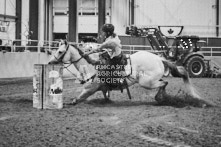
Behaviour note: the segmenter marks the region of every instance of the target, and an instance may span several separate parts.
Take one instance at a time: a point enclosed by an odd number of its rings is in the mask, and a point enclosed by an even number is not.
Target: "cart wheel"
[[[189,59],[187,61],[185,65],[186,68],[188,72],[190,77],[196,78],[203,77],[206,69],[204,61],[202,57],[196,56],[194,56]]]

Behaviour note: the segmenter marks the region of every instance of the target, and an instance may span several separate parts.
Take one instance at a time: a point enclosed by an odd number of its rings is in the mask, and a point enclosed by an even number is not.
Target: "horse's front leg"
[[[99,90],[100,86],[100,84],[98,83],[88,83],[84,88],[80,95],[75,99],[73,99],[72,104],[76,104],[84,101],[90,96]]]
[[[110,101],[110,90],[106,89],[107,90],[102,90],[103,96],[104,94],[105,101]]]
[[[105,101],[109,101],[110,99],[110,90],[106,84],[102,84],[101,89],[102,92],[104,97]]]

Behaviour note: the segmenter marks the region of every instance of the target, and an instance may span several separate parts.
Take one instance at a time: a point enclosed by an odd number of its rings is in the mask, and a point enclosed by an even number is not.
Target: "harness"
[[[54,58],[59,62],[62,62],[64,64],[64,70],[65,69],[66,69],[74,76],[80,81],[80,84],[84,84],[92,79],[93,81],[96,76],[96,74],[95,74],[89,78],[85,80],[83,79],[77,78],[79,77],[67,68],[69,67],[73,64],[78,63],[81,59],[85,58],[84,57],[81,53],[80,49],[78,47],[72,46],[75,47],[77,49],[81,57],[75,61],[69,62],[64,62],[62,61],[69,48],[70,45],[68,44],[65,51],[61,57],[58,59],[54,54]],[[67,66],[65,66],[66,65],[67,63]]]

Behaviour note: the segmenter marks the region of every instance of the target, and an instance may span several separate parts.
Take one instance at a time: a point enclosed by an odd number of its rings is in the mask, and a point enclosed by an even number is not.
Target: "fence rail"
[[[152,46],[148,46],[132,45],[124,45],[123,47],[123,51],[127,53],[130,53],[131,54],[141,50],[146,50],[152,52],[164,52],[167,50],[160,50],[162,51],[154,50],[150,47]],[[200,52],[204,54],[206,56],[220,56],[221,58],[221,47],[202,47]]]
[[[4,69],[0,74],[0,78],[26,77],[32,76],[33,72],[33,68],[34,64],[46,64],[50,58],[50,54],[48,54],[48,51],[53,54],[53,50],[57,50],[59,42],[57,41],[44,41],[38,42],[40,41],[29,40],[26,45],[23,45],[21,40],[15,40],[18,42],[14,42],[13,45],[7,44],[9,45],[0,46],[0,50],[1,50],[1,47],[10,47],[10,51],[9,53],[5,53],[6,51],[0,51],[0,62],[0,69]],[[204,47],[203,46],[202,51],[206,56],[205,58],[210,59],[211,59],[212,63],[221,69],[221,47]],[[151,46],[135,45],[124,45],[122,46],[123,52],[125,52],[131,54],[138,51],[143,50],[149,51],[152,52],[165,52],[163,51],[152,50]],[[69,72],[65,71],[64,72],[66,77],[72,76]],[[71,67],[73,71],[76,69],[72,67]]]
[[[48,41],[30,40],[4,40],[5,44],[4,45],[0,45],[0,51],[5,50],[9,52],[50,52],[53,50],[57,50],[59,45],[59,41]],[[125,52],[131,54],[141,50],[146,50],[152,52],[163,52],[165,51],[161,51],[153,50],[151,46],[147,45],[124,45],[122,46],[123,52]],[[208,47],[202,47],[200,52],[201,52],[206,56],[221,56],[221,46],[219,47],[212,47],[206,46]],[[72,42],[70,43],[77,44],[81,44]],[[88,44],[94,44],[92,43],[85,43]]]

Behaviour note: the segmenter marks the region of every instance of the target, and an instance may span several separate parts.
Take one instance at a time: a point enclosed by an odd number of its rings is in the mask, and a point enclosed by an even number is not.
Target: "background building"
[[[126,36],[125,33],[126,26],[134,24],[140,26],[183,26],[182,35],[198,35],[201,37],[220,37],[221,31],[220,27],[221,17],[221,12],[220,8],[221,4],[218,0],[158,0],[37,0],[0,0],[0,38],[11,40],[20,39],[24,40],[28,39],[37,40],[55,40],[68,37],[71,38],[70,41],[78,42],[82,41],[93,41],[97,38],[100,27],[102,23],[113,23],[116,27],[116,31],[121,37]]]
[[[220,61],[220,54],[221,40],[220,35],[221,30],[220,25],[221,19],[220,0],[0,0],[0,57],[1,55],[0,67],[5,72],[1,72],[0,77],[23,77],[32,75],[32,69],[34,64],[46,64],[52,52],[55,51],[58,42],[51,42],[53,41],[67,38],[68,41],[73,42],[89,41],[90,42],[96,41],[100,42],[102,41],[99,37],[100,28],[105,23],[111,23],[115,25],[115,31],[120,37],[123,46],[123,50],[128,50],[132,53],[137,49],[150,49],[151,47],[147,38],[141,37],[132,37],[125,34],[125,30],[128,25],[162,27],[166,28],[163,33],[169,36],[175,32],[175,27],[184,27],[180,35],[197,35],[206,41],[203,51],[210,57],[217,61]],[[24,53],[13,53],[15,51]],[[19,69],[16,71],[10,69]]]

